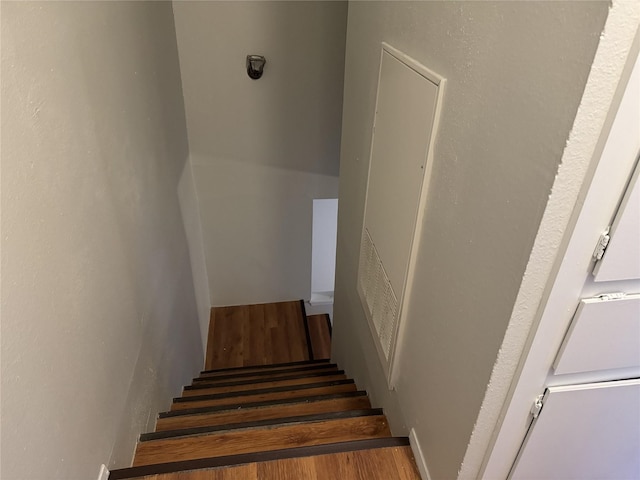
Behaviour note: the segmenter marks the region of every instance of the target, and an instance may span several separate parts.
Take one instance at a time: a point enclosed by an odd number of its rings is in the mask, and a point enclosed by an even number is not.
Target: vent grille
[[[383,352],[388,362],[398,318],[398,304],[397,297],[389,280],[368,230],[365,227],[361,247],[358,278],[358,286],[362,294],[363,306],[371,323],[374,327]]]

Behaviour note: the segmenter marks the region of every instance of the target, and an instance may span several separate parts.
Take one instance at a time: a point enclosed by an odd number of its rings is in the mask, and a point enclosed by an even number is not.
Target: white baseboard
[[[413,452],[416,463],[421,476],[422,480],[431,480],[424,457],[422,450],[420,446],[414,429],[413,428],[410,430],[409,439],[411,448]]]
[[[110,473],[106,466],[103,463],[100,468],[98,479],[99,480],[108,480],[109,474]]]
[[[312,305],[332,305],[334,298],[334,292],[332,291],[330,292],[314,292],[311,294],[311,298],[309,302]]]

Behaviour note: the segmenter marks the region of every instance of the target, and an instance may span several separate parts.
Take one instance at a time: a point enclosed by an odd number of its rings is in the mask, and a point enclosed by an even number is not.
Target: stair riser
[[[391,435],[385,417],[381,415],[345,419],[273,428],[248,429],[217,434],[202,435],[161,440],[155,440],[139,443],[136,452],[134,466],[166,462],[190,460],[201,458],[223,456],[227,455],[269,451],[287,448],[317,445],[346,441],[387,437]]]

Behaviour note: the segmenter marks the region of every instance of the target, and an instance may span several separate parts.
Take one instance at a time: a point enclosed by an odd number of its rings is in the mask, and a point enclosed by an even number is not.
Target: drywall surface
[[[335,285],[335,264],[337,229],[337,221],[338,199],[320,199],[313,202],[312,274],[312,283],[311,287],[312,293],[324,293],[329,292],[333,293]]]
[[[312,199],[337,197],[347,2],[177,2],[173,3],[178,43],[190,147],[200,207],[211,302],[216,305],[273,301],[309,297],[311,288]],[[246,73],[245,60],[248,54],[264,55],[267,61],[263,78],[251,80]],[[298,186],[286,183],[297,180],[301,182]]]
[[[457,477],[511,313],[561,156],[577,109],[608,9],[607,2],[352,2],[349,7],[342,140],[333,358],[355,378],[360,387],[370,389],[374,403],[385,406],[394,431],[405,433],[413,427],[433,479]],[[356,291],[357,269],[381,41],[386,41],[448,79],[434,155],[434,162],[407,319],[400,338],[396,391],[389,392]]]
[[[185,163],[179,182],[178,189],[179,202],[186,236],[187,240],[197,307],[203,351],[206,351],[206,345],[208,337],[211,305],[209,283],[206,266],[200,210],[197,195],[192,163],[190,157]]]
[[[156,411],[167,408],[171,398],[202,365],[196,306],[186,241],[177,198],[178,183],[188,152],[177,52],[171,5],[163,2],[2,2],[2,350],[2,479],[96,479],[101,463],[119,467],[129,465],[138,433],[154,423]]]
[[[232,305],[309,298],[311,289],[312,221],[313,199],[337,195],[338,181],[336,177],[309,173],[276,167],[219,159],[215,161],[192,152],[191,156],[203,221],[204,247],[213,305]]]
[[[506,477],[526,433],[531,399],[540,394],[549,383],[550,368],[576,308],[577,299],[612,291],[638,291],[638,282],[620,282],[597,285],[591,275],[591,254],[604,226],[609,222],[632,171],[640,144],[640,137],[628,134],[636,130],[640,119],[638,104],[639,82],[631,70],[640,50],[640,3],[615,0],[612,4],[571,133],[531,254],[511,317],[460,473],[461,478],[491,478]],[[581,379],[571,378],[571,383],[589,383],[603,378],[586,378],[597,372],[591,372]]]

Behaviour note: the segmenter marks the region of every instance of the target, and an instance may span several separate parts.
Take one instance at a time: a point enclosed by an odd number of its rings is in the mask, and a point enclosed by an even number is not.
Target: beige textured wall
[[[340,178],[340,199],[333,357],[373,396],[374,403],[384,406],[397,434],[414,427],[433,479],[455,478],[463,458],[515,300],[534,239],[581,95],[607,12],[607,2],[353,2],[349,5]],[[381,41],[388,42],[448,79],[435,155],[414,286],[400,355],[397,389],[389,393],[355,288]]]
[[[184,93],[191,161],[197,188],[211,301],[215,305],[241,304],[309,298],[311,289],[312,199],[317,198],[337,198],[338,176],[347,3],[317,1],[199,2],[177,1],[173,3]],[[264,76],[258,80],[251,80],[246,73],[245,60],[247,54],[262,54],[267,60]]]
[[[130,462],[137,434],[153,424],[156,411],[167,408],[171,398],[200,367],[202,360],[191,271],[177,196],[178,181],[188,154],[178,57],[170,2],[2,2],[2,353],[2,480],[97,478],[100,463],[124,467]]]

